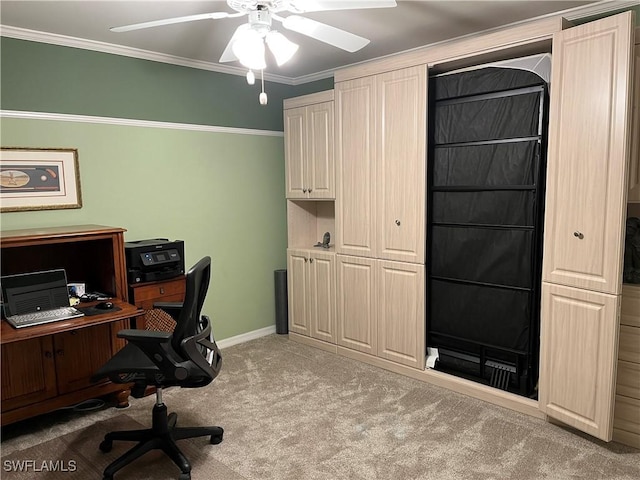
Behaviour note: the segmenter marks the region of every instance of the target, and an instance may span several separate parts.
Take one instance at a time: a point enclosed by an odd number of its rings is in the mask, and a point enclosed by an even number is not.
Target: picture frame
[[[77,148],[42,148],[0,147],[0,213],[9,212],[82,208],[82,203],[78,156]]]

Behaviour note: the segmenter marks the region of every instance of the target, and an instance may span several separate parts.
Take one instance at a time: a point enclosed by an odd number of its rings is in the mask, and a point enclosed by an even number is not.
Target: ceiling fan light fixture
[[[274,56],[278,67],[289,61],[297,51],[299,47],[297,44],[289,40],[282,34],[276,31],[270,31],[266,36],[265,40],[270,50]]]
[[[237,37],[234,41],[232,47],[233,54],[237,57],[241,64],[251,70],[261,70],[266,68],[264,42],[262,36],[256,31],[252,29],[247,29],[238,33]]]
[[[250,85],[254,85],[255,83],[255,76],[254,72],[250,69],[249,69],[246,75],[246,79],[248,84]]]

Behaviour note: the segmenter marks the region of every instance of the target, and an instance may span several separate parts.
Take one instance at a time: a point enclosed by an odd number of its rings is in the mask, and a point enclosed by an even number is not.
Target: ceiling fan
[[[369,43],[368,39],[343,30],[299,15],[310,12],[355,9],[396,7],[396,0],[227,0],[228,6],[236,12],[213,12],[145,22],[110,28],[114,32],[124,32],[160,26],[209,19],[213,20],[248,16],[248,21],[237,28],[220,57],[219,62],[223,63],[237,60],[248,69],[247,80],[252,85],[255,81],[254,69],[263,71],[266,67],[265,52],[265,42],[279,66],[287,62],[298,51],[298,45],[287,39],[282,33],[272,29],[272,20],[280,22],[285,29],[305,35],[349,52],[358,51]],[[263,80],[263,90],[258,98],[262,105],[267,103]],[[291,13],[285,17],[280,16],[281,11]]]

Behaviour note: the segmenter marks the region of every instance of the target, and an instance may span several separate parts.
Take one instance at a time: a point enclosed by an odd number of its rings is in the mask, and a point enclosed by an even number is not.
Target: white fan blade
[[[340,29],[303,17],[296,15],[290,15],[282,20],[283,26],[288,29],[308,36],[342,49],[352,53],[359,50],[368,44],[370,40]],[[273,18],[280,19],[274,16]]]
[[[125,32],[159,26],[181,23],[206,19],[218,19],[227,18],[233,16],[238,16],[235,14],[231,14],[224,12],[214,12],[212,13],[200,14],[153,21],[146,22],[110,28],[111,31],[116,32]]]
[[[246,30],[250,28],[250,23],[244,23],[237,28],[231,38],[221,56],[219,62],[223,63],[238,60],[232,49],[232,45],[234,41],[242,31]]]
[[[336,0],[289,0],[290,9],[299,13],[322,11],[354,9],[383,8],[395,7],[397,4],[395,0],[354,0],[350,1]]]

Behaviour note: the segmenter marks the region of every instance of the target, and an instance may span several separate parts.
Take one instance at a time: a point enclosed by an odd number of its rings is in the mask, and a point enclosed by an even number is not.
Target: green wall
[[[284,160],[282,128],[282,99],[333,87],[333,78],[295,87],[268,82],[269,106],[259,106],[257,86],[248,86],[243,77],[113,55],[1,37],[0,106],[3,110],[81,115],[266,130],[273,134],[237,134],[176,128],[160,128],[77,121],[13,118],[0,118],[1,146],[78,148],[83,205],[82,209],[2,213],[0,219],[1,230],[94,223],[126,228],[125,241],[162,237],[185,240],[187,268],[204,255],[213,257],[211,286],[203,311],[212,317],[217,340],[271,326],[275,324],[273,270],[286,268],[286,204],[284,196]]]

